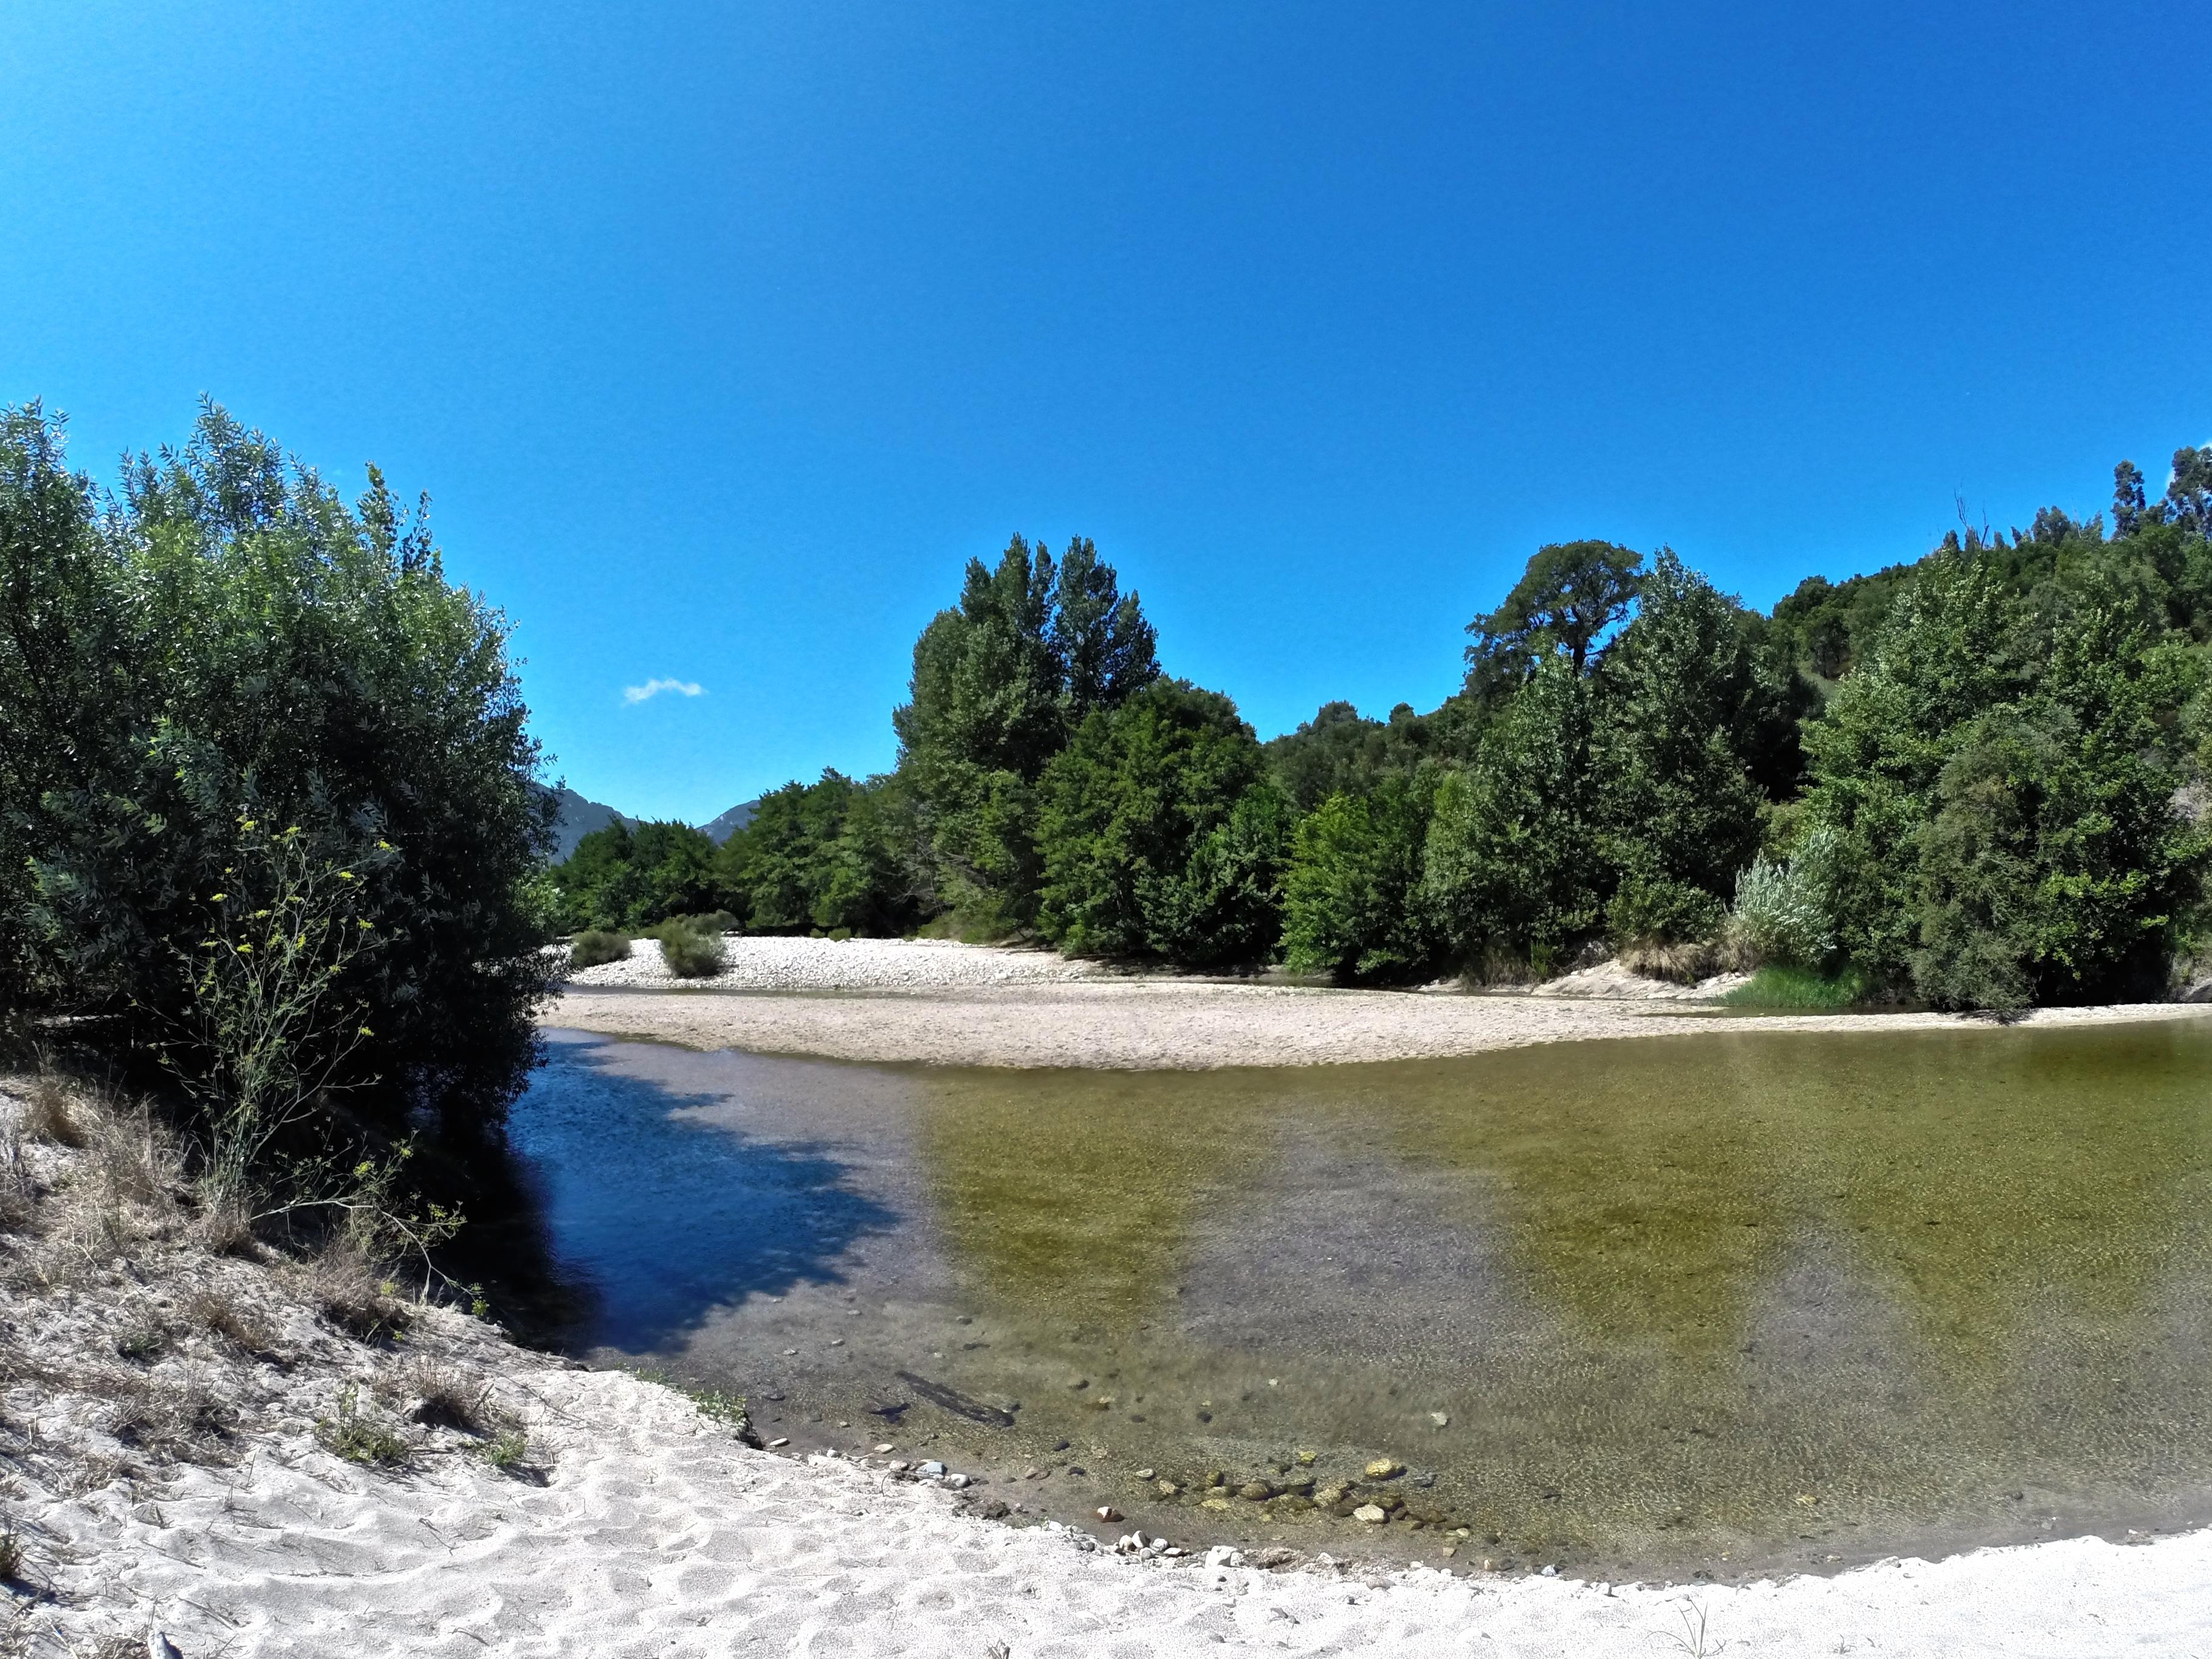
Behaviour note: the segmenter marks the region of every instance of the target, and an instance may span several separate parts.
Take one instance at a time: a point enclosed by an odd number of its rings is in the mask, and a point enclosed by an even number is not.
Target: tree
[[[1911,959],[1914,988],[1937,1006],[2006,1008],[2159,994],[2180,914],[2196,900],[2205,849],[2203,834],[2171,809],[2179,769],[2160,741],[2160,715],[2183,699],[2202,672],[2185,653],[2152,646],[2140,625],[2118,608],[2091,608],[2066,619],[2033,690],[1979,715],[1954,736],[1917,841],[1918,940]]]
[[[1154,635],[1134,593],[1121,596],[1115,572],[1085,539],[1072,544],[1061,564],[1016,535],[994,569],[970,560],[959,605],[939,613],[916,641],[909,700],[892,717],[900,743],[900,770],[912,786],[946,900],[986,925],[1012,926],[1029,920],[1040,872],[1034,844],[1032,791],[1045,766],[1091,712],[1115,706],[1158,677]]]
[[[1436,970],[1443,942],[1423,886],[1424,849],[1440,773],[1431,766],[1410,775],[1388,775],[1365,796],[1334,794],[1297,823],[1289,868],[1284,878],[1285,961],[1294,970],[1326,975],[1340,982],[1395,983],[1417,980]]]
[[[1784,690],[1759,671],[1738,607],[1664,550],[1643,586],[1638,614],[1608,653],[1601,673],[1593,750],[1601,846],[1616,873],[1609,917],[1615,937],[1664,943],[1704,939],[1717,927],[1736,876],[1758,849],[1764,793],[1753,776],[1748,749],[1768,725],[1764,710],[1781,700]]]
[[[397,1133],[426,1107],[455,1127],[495,1122],[535,1052],[534,1011],[550,984],[535,884],[551,827],[501,617],[447,580],[424,523],[401,515],[378,480],[354,511],[313,471],[210,404],[185,448],[129,461],[118,496],[103,497],[60,468],[60,428],[34,407],[0,417],[0,967],[33,1006],[116,1017],[108,1031],[151,1041],[185,1023],[191,988],[173,973],[173,946],[203,939],[208,894],[222,890],[241,817],[300,830],[303,842],[333,859],[392,848],[362,914],[384,943],[347,963],[345,996],[379,1012],[331,1085],[380,1085],[354,1097],[349,1122]]]
[[[1595,784],[1591,760],[1592,691],[1565,656],[1547,659],[1506,708],[1474,765],[1443,778],[1427,836],[1424,871],[1425,892],[1455,955],[1486,971],[1526,963],[1540,975],[1551,972],[1597,925],[1607,889],[1598,844]]]
[[[1044,873],[1037,917],[1040,933],[1073,953],[1211,958],[1234,948],[1204,936],[1208,926],[1234,920],[1233,932],[1248,936],[1257,931],[1249,918],[1234,918],[1236,890],[1257,878],[1250,861],[1265,860],[1265,817],[1248,812],[1242,836],[1214,840],[1262,772],[1259,744],[1229,699],[1179,681],[1156,681],[1114,709],[1095,708],[1039,782],[1037,838]],[[1194,875],[1191,865],[1204,849],[1209,868]]]
[[[1496,611],[1474,618],[1466,630],[1475,637],[1466,651],[1469,690],[1491,697],[1507,692],[1527,678],[1538,659],[1556,650],[1565,653],[1577,676],[1586,674],[1595,643],[1627,613],[1638,593],[1642,555],[1624,547],[1595,539],[1545,545],[1530,560],[1522,577]]]
[[[909,929],[919,915],[902,846],[906,817],[903,793],[890,778],[857,782],[830,769],[812,786],[793,782],[762,798],[750,823],[725,842],[715,860],[725,900],[751,931],[773,933],[811,931],[896,933]]]
[[[1871,645],[1870,660],[1847,678],[1804,733],[1810,774],[1805,810],[1811,823],[1832,825],[1843,839],[1837,896],[1838,936],[1844,956],[1881,981],[1905,983],[1919,938],[1918,836],[1930,815],[1934,787],[1966,723],[2025,688],[2027,675],[2013,622],[2014,604],[1984,560],[1951,554],[1931,562],[1899,599]]]

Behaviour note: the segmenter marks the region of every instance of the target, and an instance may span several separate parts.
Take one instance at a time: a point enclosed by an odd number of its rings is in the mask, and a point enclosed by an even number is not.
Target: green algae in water
[[[1208,1474],[1340,1483],[1376,1456],[1403,1460],[1412,1474],[1362,1488],[1474,1534],[1468,1552],[1656,1564],[1730,1555],[1856,1559],[1908,1545],[2035,1535],[2041,1526],[2195,1516],[2212,1468],[2212,1257],[2203,1224],[2212,1163],[2205,1028],[2184,1022],[2095,1029],[1818,1034],[1763,1032],[1553,1046],[1454,1061],[1202,1073],[946,1072],[663,1054],[663,1072],[727,1074],[722,1094],[769,1141],[805,1136],[888,1217],[888,1234],[818,1264],[821,1285],[897,1298],[863,1320],[833,1301],[743,1299],[670,1344],[688,1364],[781,1393],[830,1425],[904,1399],[897,1435],[934,1434],[972,1460],[1073,1462],[1134,1516],[1128,1471],[1148,1466],[1186,1489],[1150,1512],[1172,1532],[1285,1537],[1319,1548],[1359,1528],[1304,1513],[1299,1499],[1192,1509]],[[1017,1428],[994,1431],[912,1397],[903,1374],[965,1398],[1020,1402]]]

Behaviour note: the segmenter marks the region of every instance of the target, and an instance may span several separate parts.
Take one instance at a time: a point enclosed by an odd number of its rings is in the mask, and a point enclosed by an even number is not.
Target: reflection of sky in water
[[[2197,1496],[2212,1464],[2212,1374],[2207,1368],[2208,1034],[2194,1024],[2059,1031],[1730,1035],[1543,1048],[1462,1060],[1304,1070],[1147,1074],[890,1070],[570,1040],[516,1115],[516,1139],[544,1174],[556,1243],[606,1292],[602,1343],[662,1352],[829,1419],[909,1398],[900,1371],[977,1398],[1020,1400],[1020,1426],[995,1438],[922,1402],[913,1420],[1019,1460],[1061,1438],[1115,1441],[1161,1468],[1253,1467],[1291,1445],[1401,1455],[1435,1476],[1431,1501],[1457,1519],[1537,1545],[1678,1553],[1687,1540],[1826,1540],[1863,1554],[1906,1535],[2004,1534],[2027,1506],[2085,1517]]]

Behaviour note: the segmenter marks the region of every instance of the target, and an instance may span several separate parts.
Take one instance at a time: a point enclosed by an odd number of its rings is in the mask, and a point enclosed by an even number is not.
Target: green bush
[[[720,937],[699,933],[686,927],[665,925],[657,934],[665,965],[670,973],[679,978],[707,978],[719,974],[724,966]]]
[[[447,579],[424,523],[398,507],[378,471],[353,507],[313,470],[210,404],[184,448],[131,459],[113,495],[64,466],[61,424],[35,406],[0,413],[0,1006],[48,1017],[99,1013],[119,1049],[168,1041],[191,1024],[197,975],[179,969],[206,939],[243,819],[298,835],[318,859],[359,872],[370,854],[386,859],[359,911],[382,945],[348,963],[331,1002],[374,1011],[298,1059],[317,1085],[314,1137],[398,1135],[426,1106],[454,1129],[495,1124],[536,1050],[535,1011],[556,974],[532,884],[549,842],[553,802],[532,781],[539,756],[507,654],[505,619]]]
[[[626,959],[631,955],[632,940],[620,933],[593,929],[577,933],[571,942],[569,964],[574,969],[584,969]]]
[[[1808,831],[1787,861],[1778,862],[1760,854],[1739,877],[1729,924],[1732,941],[1759,962],[1815,968],[1834,953],[1836,937],[1833,892],[1842,838],[1832,826],[1819,825]]]

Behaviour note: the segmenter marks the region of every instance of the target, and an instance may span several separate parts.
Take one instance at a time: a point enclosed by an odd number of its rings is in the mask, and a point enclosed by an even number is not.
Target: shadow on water
[[[634,1353],[677,1347],[714,1311],[757,1295],[779,1296],[802,1284],[841,1284],[841,1256],[861,1239],[893,1230],[901,1218],[887,1206],[850,1188],[848,1166],[818,1145],[781,1143],[745,1133],[726,1121],[726,1095],[677,1089],[618,1065],[622,1045],[599,1041],[551,1042],[545,1063],[513,1111],[510,1129],[517,1191],[516,1243],[534,1230],[568,1298],[550,1303],[542,1339],[561,1346],[611,1346]]]

